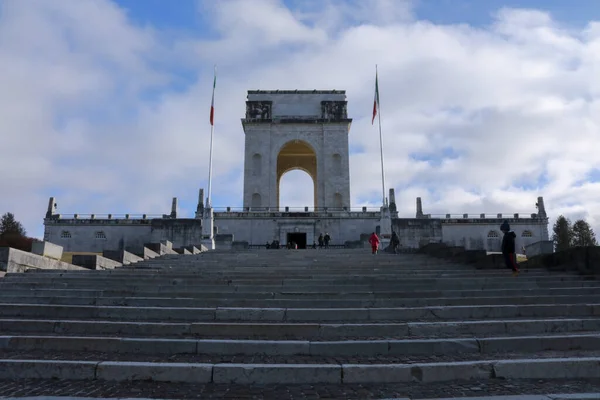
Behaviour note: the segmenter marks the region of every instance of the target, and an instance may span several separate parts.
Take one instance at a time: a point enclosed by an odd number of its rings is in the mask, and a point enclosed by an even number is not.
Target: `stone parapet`
[[[53,218],[44,218],[44,225],[85,225],[96,226],[117,225],[149,225],[152,223],[152,219],[115,218],[94,218],[66,217],[66,218],[56,214]]]
[[[155,258],[161,256],[156,252],[155,252],[144,246],[131,246],[126,248],[126,252],[127,251],[134,254],[135,255],[144,259],[150,259]]]
[[[539,241],[526,246],[525,247],[525,253],[528,257],[532,257],[543,254],[549,254],[553,253],[554,249],[554,245],[553,241]]]
[[[364,219],[368,218],[375,219],[381,218],[381,211],[355,212],[349,211],[329,212],[283,212],[261,211],[250,211],[214,212],[215,219],[254,218],[262,218],[266,219],[281,218],[325,218]]]
[[[123,250],[104,250],[103,253],[103,257],[107,258],[122,264],[127,265],[139,262],[139,261],[143,261],[143,258],[127,251]]]
[[[86,268],[86,269],[97,270],[114,269],[114,268],[122,266],[122,263],[97,255],[73,255],[73,264]]]
[[[46,241],[33,241],[32,246],[31,253],[51,258],[57,260],[61,260],[63,253],[63,247]]]
[[[84,268],[57,260],[39,255],[30,253],[23,251],[6,247],[0,248],[0,270],[9,273],[15,273],[24,272],[28,270],[55,270],[80,270]]]
[[[531,267],[544,267],[553,270],[557,270],[576,271],[581,274],[586,275],[596,275],[600,273],[600,246],[594,246],[580,247],[578,246],[562,251],[549,254],[542,254],[528,258],[524,265]]]
[[[457,218],[456,216],[452,217],[430,216],[431,219],[436,219],[440,220],[444,224],[496,224],[500,225],[505,220],[509,222],[509,224],[527,223],[531,223],[532,221],[542,223],[547,223],[547,219],[543,219],[536,217],[515,217],[511,218],[501,217],[482,217],[481,215],[478,217],[472,217],[467,214],[464,214],[468,217]]]

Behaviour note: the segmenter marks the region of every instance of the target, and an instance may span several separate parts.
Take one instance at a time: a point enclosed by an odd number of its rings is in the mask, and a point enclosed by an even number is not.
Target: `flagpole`
[[[210,140],[209,162],[209,170],[208,187],[207,204],[207,208],[211,208],[211,195],[212,173],[212,161],[213,145],[213,141],[214,127],[215,126],[211,125]]]
[[[378,78],[377,63],[376,67],[377,101],[377,110],[379,126],[380,148],[381,167],[382,185],[382,196],[383,206],[386,207],[385,184],[384,164],[383,145],[381,125],[381,116],[379,96],[378,89],[378,81],[377,83]]]
[[[211,105],[211,110],[210,121],[211,125],[210,138],[209,163],[208,191],[207,192],[207,208],[212,208],[211,201],[212,176],[212,162],[213,146],[214,124],[214,97],[216,82],[216,64],[214,67],[214,74],[213,89]]]

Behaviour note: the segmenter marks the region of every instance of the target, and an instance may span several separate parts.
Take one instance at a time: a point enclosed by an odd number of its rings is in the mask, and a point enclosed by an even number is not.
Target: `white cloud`
[[[351,157],[352,205],[377,204],[381,192],[378,132],[370,123],[375,63],[379,63],[387,186],[396,188],[396,198],[401,215],[414,215],[416,196],[422,196],[425,213],[534,213],[537,195],[543,195],[552,218],[563,212],[572,219],[584,217],[600,232],[600,182],[586,182],[592,170],[600,168],[596,150],[600,141],[600,23],[591,21],[583,30],[566,29],[546,13],[535,10],[501,9],[490,27],[476,28],[465,25],[437,25],[413,18],[410,1],[379,1],[374,8],[361,1],[300,2],[292,11],[276,0],[202,2],[198,12],[211,31],[210,39],[197,32],[164,32],[149,25],[142,27],[131,23],[126,12],[107,0],[67,0],[59,2],[0,1],[0,183],[0,211],[14,211],[31,233],[40,233],[48,195],[57,194],[60,209],[65,212],[145,212],[157,215],[169,211],[171,195],[190,203],[182,207],[191,215],[199,186],[206,186],[208,158],[208,117],[213,63],[219,63],[215,138],[214,195],[230,206],[240,205],[242,189],[243,133],[240,123],[247,89],[347,89],[352,126],[350,144],[364,151]],[[415,161],[409,157],[414,153],[440,157],[450,148],[453,156],[439,162]],[[291,181],[282,187],[283,195],[291,199],[308,194]],[[199,70],[182,80],[181,71]]]

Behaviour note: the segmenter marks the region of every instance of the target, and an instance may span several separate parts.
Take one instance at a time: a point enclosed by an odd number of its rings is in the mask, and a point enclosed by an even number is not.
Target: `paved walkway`
[[[128,398],[145,399],[271,399],[275,400],[336,399],[394,399],[398,398],[423,399],[499,396],[545,395],[552,393],[574,394],[587,393],[600,393],[600,378],[593,380],[537,380],[533,381],[503,380],[467,381],[447,383],[414,383],[367,385],[329,385],[325,384],[305,385],[260,385],[256,386],[234,385],[202,385],[152,382],[134,382],[30,380],[0,382],[0,396],[9,397],[22,397],[53,396],[76,398],[100,398],[123,399]],[[586,397],[600,399],[600,394],[595,397]],[[539,397],[535,400],[549,400]]]

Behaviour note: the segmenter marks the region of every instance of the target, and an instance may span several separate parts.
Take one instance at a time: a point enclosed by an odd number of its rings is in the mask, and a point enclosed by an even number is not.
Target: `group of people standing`
[[[327,249],[331,240],[331,238],[329,234],[327,233],[324,235],[321,233],[318,238],[318,246],[320,249],[324,247]]]

